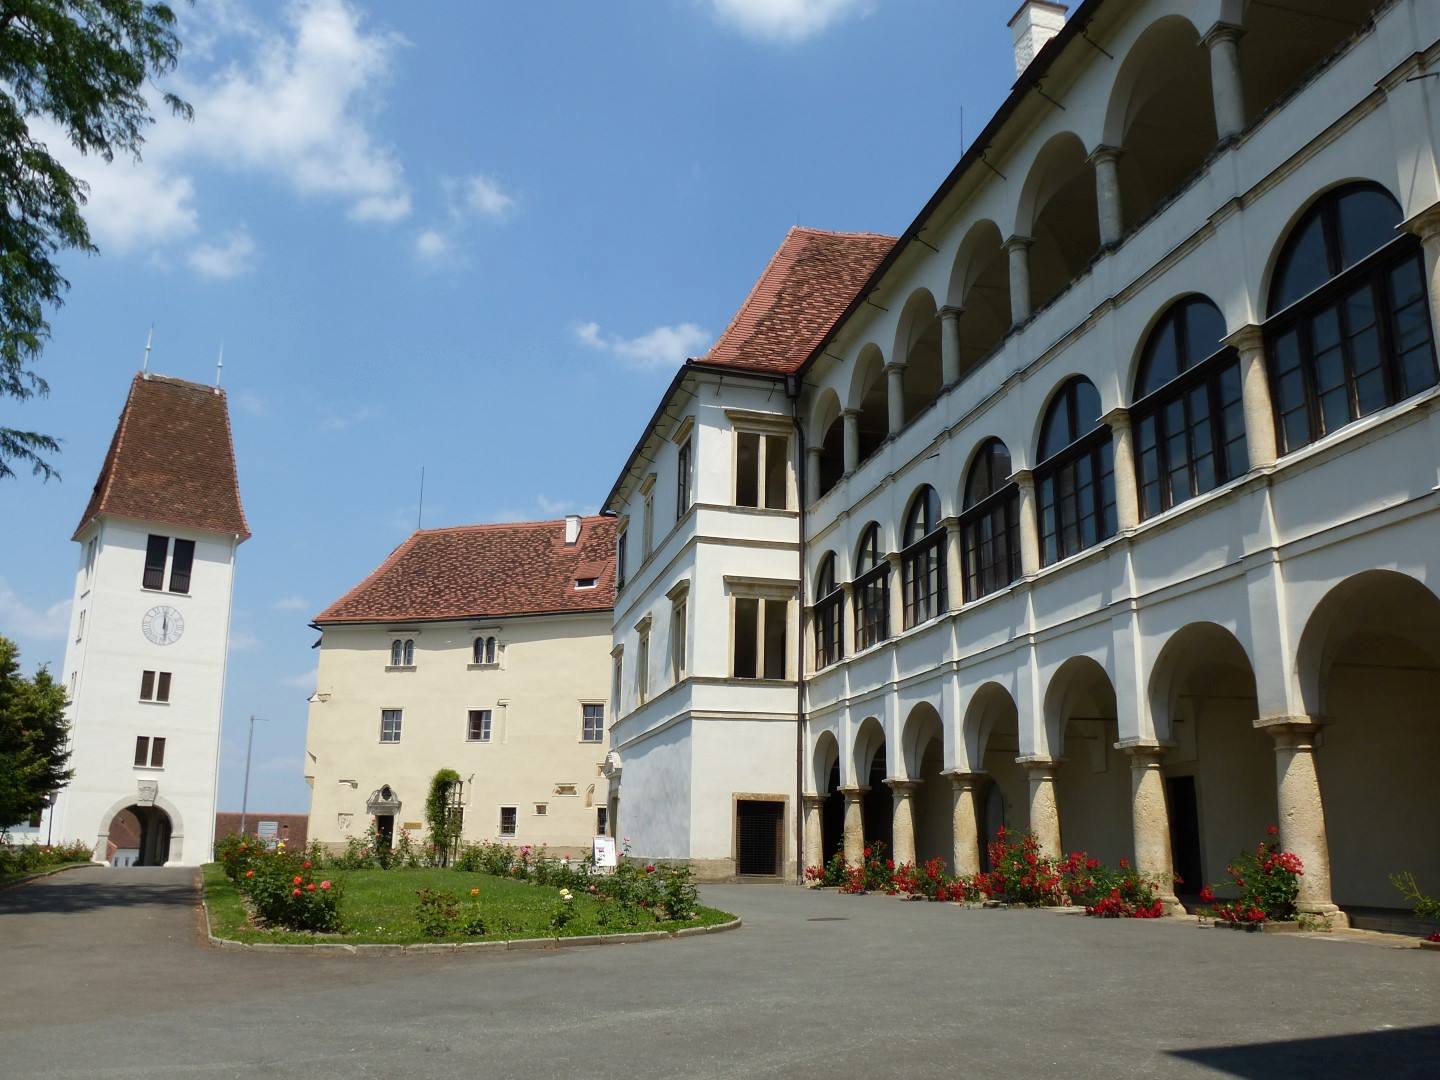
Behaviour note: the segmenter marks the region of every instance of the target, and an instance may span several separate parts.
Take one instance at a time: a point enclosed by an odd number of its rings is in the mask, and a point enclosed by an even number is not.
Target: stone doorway
[[[169,816],[157,806],[131,805],[118,812],[110,822],[107,833],[106,860],[113,867],[150,866],[162,866],[169,860],[172,825]]]

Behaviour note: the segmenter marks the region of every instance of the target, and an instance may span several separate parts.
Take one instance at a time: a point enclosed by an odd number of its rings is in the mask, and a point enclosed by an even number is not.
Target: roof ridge
[[[411,536],[449,532],[530,528],[547,525],[564,525],[567,518],[540,519],[510,522],[482,522],[425,528],[412,531]],[[583,520],[601,520],[605,515],[597,514],[576,514]]]
[[[857,231],[825,229],[797,224],[790,227],[791,232],[802,232],[814,235],[851,238],[871,238],[883,240],[896,241],[899,237],[891,234],[861,230]]]

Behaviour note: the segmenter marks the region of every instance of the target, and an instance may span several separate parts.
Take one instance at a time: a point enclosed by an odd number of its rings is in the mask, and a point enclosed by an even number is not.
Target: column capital
[[[818,445],[810,445],[806,447],[807,453],[816,456],[823,454],[823,447]]]
[[[942,771],[941,775],[950,779],[955,786],[972,786],[987,777],[988,773],[982,770],[967,771],[958,769]]]
[[[902,555],[898,552],[889,552],[884,557],[886,562],[893,568],[899,568],[903,563]]]
[[[910,797],[921,785],[922,781],[905,778],[886,778],[885,784],[890,787],[897,796]]]
[[[883,370],[888,374],[895,372],[903,372],[907,364],[907,360],[892,359],[883,364]]]
[[[1216,22],[1202,35],[1200,44],[1208,49],[1212,48],[1220,42],[1237,42],[1246,33],[1242,26],[1221,20]]]
[[[850,408],[849,407],[841,409],[841,416],[844,418],[858,418],[861,414],[861,410],[856,408]]]
[[[1115,748],[1130,756],[1132,767],[1158,766],[1175,742],[1140,738],[1120,739],[1114,744]]]
[[[1034,242],[1034,238],[1020,234],[1014,234],[1002,242],[1002,249],[1008,252],[1017,249],[1028,249]]]
[[[1248,353],[1256,353],[1262,351],[1264,339],[1262,327],[1256,324],[1246,324],[1222,339],[1225,344],[1237,350],[1243,356]]]
[[[1440,203],[1436,203],[1402,223],[1399,227],[1417,236],[1423,241],[1427,242],[1440,238]]]
[[[1007,479],[1007,482],[1012,482],[1022,488],[1034,488],[1034,471],[1028,468],[1014,469]]]
[[[845,798],[850,799],[858,799],[869,793],[871,789],[867,786],[863,785],[856,785],[852,786],[843,786],[838,789]]]
[[[1087,161],[1093,164],[1116,161],[1124,151],[1122,147],[1105,144],[1100,144],[1088,156]]]
[[[1031,773],[1043,773],[1055,771],[1064,759],[1047,755],[1020,755],[1014,760]]]
[[[815,793],[807,792],[802,794],[802,799],[805,804],[810,807],[823,806],[830,796],[826,793]]]
[[[965,309],[963,305],[944,305],[938,309],[937,314],[942,320],[947,319],[957,319],[963,314]]]
[[[1100,421],[1113,429],[1121,427],[1128,429],[1130,425],[1130,417],[1129,408],[1122,406],[1118,406],[1101,415]]]

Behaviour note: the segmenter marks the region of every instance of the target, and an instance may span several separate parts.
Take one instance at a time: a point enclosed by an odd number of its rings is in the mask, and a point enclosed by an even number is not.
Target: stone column
[[[805,867],[822,866],[830,855],[823,850],[823,809],[828,796],[822,794],[808,793],[803,796],[806,816],[805,833]]]
[[[1169,911],[1176,911],[1181,906],[1174,892],[1174,877],[1169,820],[1162,768],[1164,747],[1143,744],[1123,747],[1130,757],[1131,771],[1133,842],[1136,870],[1155,884],[1158,897]]]
[[[897,867],[906,864],[914,866],[916,861],[913,796],[921,782],[913,780],[887,779],[886,784],[892,788],[894,809],[893,816],[892,841],[893,847],[891,856]]]
[[[1102,421],[1110,427],[1112,435],[1113,462],[1116,497],[1117,529],[1122,532],[1132,529],[1139,523],[1139,497],[1133,445],[1132,429],[1128,409],[1117,408],[1102,416]]]
[[[1238,43],[1243,31],[1239,26],[1218,21],[1203,37],[1202,44],[1208,49],[1210,58],[1213,102],[1218,139],[1222,142],[1239,134],[1245,128],[1245,107],[1238,52]]]
[[[840,788],[844,799],[844,813],[843,844],[845,860],[848,865],[857,866],[863,864],[865,843],[863,819],[863,797],[869,791],[868,787],[855,786]]]
[[[976,788],[984,773],[954,771],[947,773],[952,783],[952,825],[953,843],[952,870],[958,876],[968,876],[979,872],[981,868],[981,847],[976,800]]]
[[[1298,911],[1327,917],[1335,925],[1346,925],[1345,918],[1331,898],[1330,864],[1323,803],[1314,758],[1316,725],[1309,717],[1302,717],[1299,722],[1288,722],[1266,726],[1275,740],[1279,841],[1282,849],[1298,855],[1303,863],[1303,873],[1299,878]]]
[[[810,445],[807,449],[806,466],[806,499],[808,505],[812,505],[820,498],[820,465],[822,453],[821,447]]]
[[[1423,246],[1426,282],[1432,325],[1432,337],[1440,341],[1440,204],[1435,204],[1401,226],[1421,238]]]
[[[1017,485],[1019,493],[1018,508],[1022,576],[1028,577],[1038,572],[1040,564],[1036,491],[1033,472],[1027,469],[1014,471],[1010,477]]]
[[[1058,763],[1051,759],[1032,758],[1028,759],[1018,759],[1028,772],[1029,786],[1029,829],[1037,838],[1041,851],[1048,856],[1059,858],[1062,854],[1061,833],[1058,806],[1055,789],[1055,774]]]
[[[1276,423],[1271,400],[1263,333],[1259,326],[1251,324],[1243,327],[1227,337],[1225,342],[1235,348],[1240,355],[1242,384],[1242,401],[1248,460],[1250,469],[1266,468],[1274,464],[1277,457],[1277,440]]]
[[[947,517],[942,522],[946,529],[945,563],[946,589],[945,603],[947,611],[958,611],[963,603],[963,563],[962,532],[958,517]]]
[[[1091,154],[1090,159],[1095,172],[1099,234],[1102,247],[1111,247],[1118,243],[1123,233],[1123,213],[1118,172],[1118,160],[1121,150],[1117,147],[1101,145]]]
[[[949,387],[959,382],[961,373],[960,348],[961,344],[959,321],[964,309],[958,306],[943,306],[938,312],[941,323],[942,378],[944,386]]]
[[[1012,319],[1012,323],[1018,326],[1029,318],[1032,310],[1028,251],[1033,242],[1033,238],[1017,235],[1006,240],[1003,246],[1008,255]]]
[[[858,426],[859,412],[853,409],[847,409],[842,412],[843,422],[843,431],[844,469],[847,476],[854,473],[859,464],[859,430]]]
[[[898,434],[904,426],[905,421],[903,376],[905,364],[901,362],[892,362],[885,365],[884,370],[887,380],[888,434],[893,437]]]
[[[904,585],[901,556],[897,553],[890,553],[885,556],[890,568],[889,579],[890,583],[888,611],[888,637],[895,638],[904,631]]]

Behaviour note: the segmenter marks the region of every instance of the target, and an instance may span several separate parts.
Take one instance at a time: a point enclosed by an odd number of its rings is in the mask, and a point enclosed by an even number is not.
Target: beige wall
[[[317,677],[317,696],[310,709],[305,773],[312,786],[310,838],[338,845],[369,827],[366,799],[383,784],[389,784],[403,801],[396,827],[424,822],[424,803],[431,778],[439,768],[454,768],[466,783],[465,840],[498,839],[500,806],[518,807],[515,843],[588,851],[596,826],[596,808],[606,806],[607,784],[600,771],[608,744],[609,709],[605,714],[606,740],[599,743],[582,742],[582,703],[606,703],[609,683],[610,612],[593,614],[401,625],[334,626],[325,629]],[[502,646],[499,665],[478,667],[470,664],[473,638],[496,634]],[[397,637],[415,640],[415,670],[388,670],[390,642]],[[468,710],[492,710],[491,742],[467,741]],[[403,709],[401,742],[380,743],[381,711]],[[557,794],[557,785],[574,785],[575,795]],[[545,803],[545,815],[536,815],[535,803]]]

